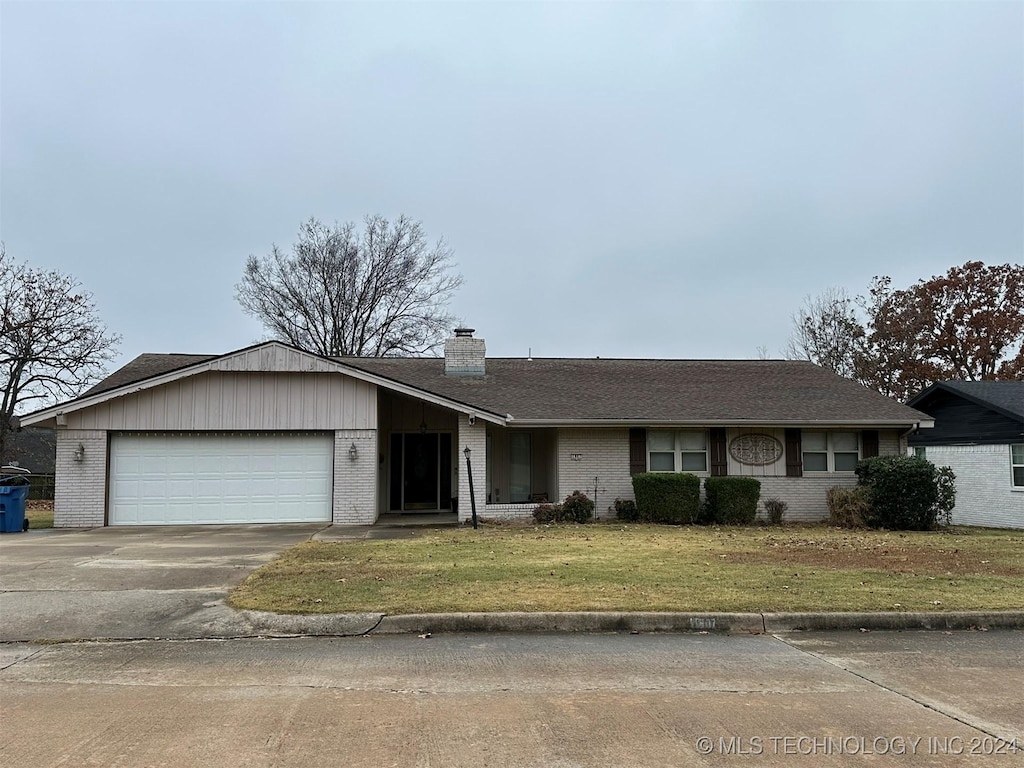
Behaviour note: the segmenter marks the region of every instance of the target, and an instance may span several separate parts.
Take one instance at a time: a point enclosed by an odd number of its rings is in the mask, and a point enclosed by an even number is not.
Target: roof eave
[[[279,342],[266,343],[237,350],[142,380],[136,381],[92,395],[84,396],[20,417],[23,426],[46,424],[59,427],[62,416],[112,400],[160,386],[201,373],[211,371],[218,361],[258,347],[274,345],[287,348],[295,349]],[[336,360],[302,350],[298,351],[320,358],[335,367],[336,371],[384,388],[414,397],[436,405],[479,418],[494,424],[503,425],[507,422],[507,417],[484,409],[437,395],[398,381],[341,363]]]
[[[934,428],[934,420],[929,418],[901,420],[885,419],[831,419],[825,420],[803,419],[698,419],[676,420],[620,419],[529,419],[517,418],[514,423],[516,427],[552,427],[563,426],[570,427],[595,426],[704,427],[814,427],[823,428],[833,426],[905,429],[914,428]]]

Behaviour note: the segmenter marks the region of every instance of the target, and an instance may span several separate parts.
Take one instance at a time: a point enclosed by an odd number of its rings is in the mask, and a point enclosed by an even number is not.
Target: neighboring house
[[[479,515],[528,517],[539,499],[558,500],[578,489],[596,498],[598,512],[606,517],[615,497],[632,498],[631,474],[646,471],[691,471],[700,476],[741,475],[760,478],[763,497],[777,496],[789,503],[790,519],[821,519],[827,515],[825,496],[829,486],[855,484],[854,466],[861,457],[906,452],[906,434],[931,422],[927,416],[807,362],[585,359],[485,359],[485,342],[463,328],[445,344],[445,358],[325,358],[274,341],[218,356],[142,354],[81,397],[23,418],[21,422],[57,428],[56,526],[329,521],[339,524],[372,524],[382,513],[438,512],[456,507],[460,520],[471,516],[466,454],[468,447]]]
[[[950,381],[935,383],[910,400],[909,405],[930,415],[935,421],[934,428],[909,437],[911,451],[937,465],[951,467],[956,475],[956,503],[951,519],[955,524],[1024,529],[1024,381]]]
[[[29,427],[9,433],[7,453],[4,457],[3,463],[22,467],[36,474],[54,474],[56,437],[54,430]]]

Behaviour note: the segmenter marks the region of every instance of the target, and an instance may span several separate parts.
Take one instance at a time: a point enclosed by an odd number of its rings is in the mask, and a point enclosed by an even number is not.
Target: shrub
[[[871,458],[858,463],[856,470],[859,485],[867,489],[870,506],[865,522],[870,527],[897,530],[929,530],[935,527],[940,509],[940,499],[938,473],[935,465],[925,459],[907,456],[885,456]]]
[[[709,477],[704,481],[706,516],[713,523],[727,525],[749,525],[756,519],[757,505],[760,495],[761,484],[758,480],[748,477]]]
[[[783,517],[788,508],[788,504],[784,501],[775,497],[764,498],[763,504],[770,524],[775,525],[781,525],[783,521]]]
[[[532,515],[536,522],[542,524],[548,524],[560,521],[562,512],[560,505],[555,505],[548,503],[544,503],[534,509]]]
[[[955,483],[956,475],[950,467],[945,466],[937,468],[936,476],[938,496],[937,503],[937,521],[940,525],[947,526],[952,525],[951,515],[955,505],[956,492]]]
[[[645,522],[679,524],[689,524],[696,521],[700,507],[700,481],[697,476],[689,473],[641,473],[633,476],[632,481],[639,520]]]
[[[865,526],[865,521],[870,509],[870,505],[867,493],[863,487],[851,488],[836,486],[828,489],[826,496],[829,513],[829,524],[845,528],[860,528]]]
[[[595,508],[595,502],[586,495],[577,490],[570,495],[566,497],[561,506],[562,514],[562,521],[567,522],[573,522],[582,524],[591,522]]]
[[[625,522],[636,522],[640,519],[636,502],[630,499],[616,498],[614,502],[614,509],[616,514],[616,518]]]

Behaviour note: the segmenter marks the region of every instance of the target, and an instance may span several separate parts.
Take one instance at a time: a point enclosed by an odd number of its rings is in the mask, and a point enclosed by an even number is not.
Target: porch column
[[[471,461],[478,515],[483,513],[486,502],[486,469],[487,465],[486,448],[486,425],[479,417],[474,425],[470,425],[467,414],[459,414],[458,431],[458,440],[456,448],[458,467],[458,517],[460,522],[470,520],[472,516],[469,483],[466,467],[466,459],[464,451],[467,446],[471,449]]]

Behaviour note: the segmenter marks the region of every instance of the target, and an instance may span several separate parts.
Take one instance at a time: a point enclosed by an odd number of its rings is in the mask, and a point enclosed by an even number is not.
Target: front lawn
[[[294,613],[377,612],[389,613],[520,611],[734,611],[738,612],[1019,610],[1024,607],[1024,532],[966,529],[929,533],[854,531],[822,527],[722,528],[601,524],[584,526],[491,527],[427,532],[408,539],[299,544],[249,576],[229,597],[235,608]]]
[[[28,500],[26,503],[26,517],[30,523],[30,529],[53,528],[54,520],[54,516],[53,501],[41,500]]]

